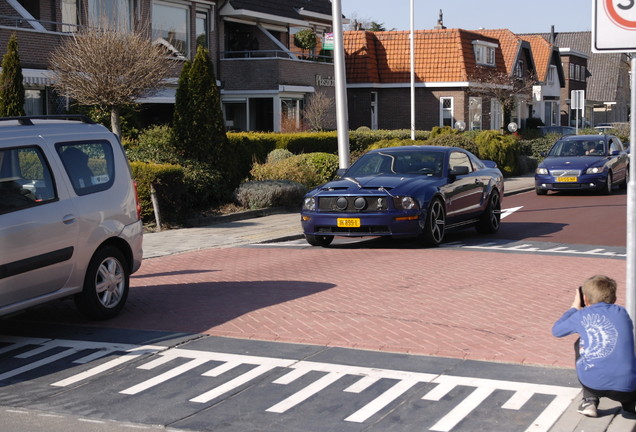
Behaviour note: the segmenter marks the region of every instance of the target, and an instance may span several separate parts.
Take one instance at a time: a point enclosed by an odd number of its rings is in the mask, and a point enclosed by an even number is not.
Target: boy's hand
[[[580,288],[575,290],[575,295],[571,308],[574,308],[578,310],[583,309],[583,300],[581,296],[581,292]]]

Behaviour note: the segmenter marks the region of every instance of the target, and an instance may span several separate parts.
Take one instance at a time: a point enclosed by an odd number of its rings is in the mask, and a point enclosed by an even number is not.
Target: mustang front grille
[[[387,226],[380,225],[376,226],[365,226],[357,228],[348,228],[332,226],[320,226],[316,227],[316,232],[323,234],[367,234],[371,235],[376,234],[376,235],[385,234],[392,234]]]
[[[328,212],[375,212],[388,210],[388,205],[389,199],[385,196],[331,196],[327,197],[319,197],[318,202],[318,210]]]

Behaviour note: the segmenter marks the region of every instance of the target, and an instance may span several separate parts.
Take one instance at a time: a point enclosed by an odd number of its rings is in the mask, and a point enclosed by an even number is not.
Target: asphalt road
[[[145,428],[229,431],[427,430],[464,431],[547,431],[578,392],[571,359],[573,340],[552,338],[548,329],[570,303],[574,288],[588,275],[607,272],[625,286],[624,227],[620,222],[626,196],[536,196],[530,193],[505,198],[504,207],[511,209],[497,237],[481,237],[470,230],[451,237],[441,248],[425,249],[408,242],[369,241],[336,243],[332,248],[313,248],[300,240],[281,243],[206,249],[149,259],[133,278],[129,302],[122,315],[105,323],[86,322],[69,303],[50,304],[2,322],[0,344],[0,419],[19,430],[56,431],[85,422],[87,431]],[[607,430],[600,424],[621,418],[607,415],[595,423],[582,423],[579,415],[570,420],[569,431],[581,424],[588,432]],[[47,429],[37,429],[42,421]]]

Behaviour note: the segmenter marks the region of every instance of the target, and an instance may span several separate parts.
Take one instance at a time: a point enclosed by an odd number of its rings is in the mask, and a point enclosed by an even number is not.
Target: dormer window
[[[524,63],[522,60],[518,60],[515,66],[514,73],[514,77],[517,78],[523,78],[524,76]]]
[[[472,41],[474,49],[476,62],[479,65],[495,66],[495,50],[498,45],[494,43],[478,40]]]

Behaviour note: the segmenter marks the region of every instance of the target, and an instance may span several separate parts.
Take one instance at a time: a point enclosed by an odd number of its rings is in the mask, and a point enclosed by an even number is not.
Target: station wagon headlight
[[[313,197],[308,197],[304,199],[303,206],[303,210],[311,211],[315,211],[316,209],[316,199]]]
[[[536,174],[545,175],[549,174],[548,169],[543,167],[540,167],[536,169]]]
[[[597,174],[603,172],[603,167],[591,167],[586,170],[586,174]]]
[[[394,200],[394,204],[396,208],[397,209],[408,210],[417,209],[418,207],[417,201],[411,197],[407,196],[403,196],[405,197],[395,197]]]

